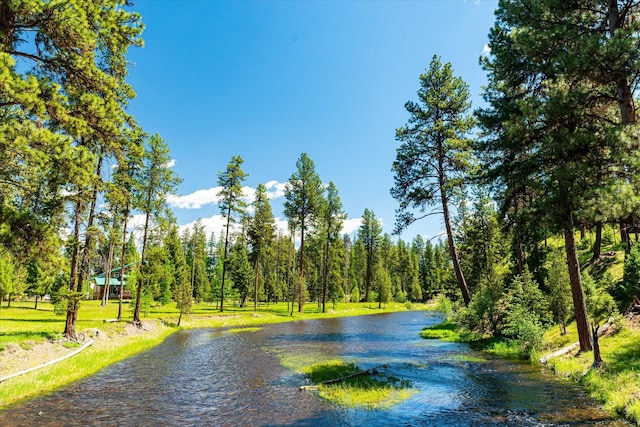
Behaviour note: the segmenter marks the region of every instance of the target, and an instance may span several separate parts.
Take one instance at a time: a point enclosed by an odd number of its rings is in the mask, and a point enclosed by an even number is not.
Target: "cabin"
[[[111,270],[110,275],[109,283],[106,285],[106,271],[93,277],[90,282],[90,286],[92,290],[92,297],[94,300],[101,299],[105,290],[105,286],[107,286],[108,298],[111,299],[119,299],[120,285],[121,274],[123,278],[123,299],[131,299],[132,295],[130,286],[127,282],[129,277],[128,273],[133,264],[128,264],[124,266],[124,273],[122,272],[123,268],[119,267]]]

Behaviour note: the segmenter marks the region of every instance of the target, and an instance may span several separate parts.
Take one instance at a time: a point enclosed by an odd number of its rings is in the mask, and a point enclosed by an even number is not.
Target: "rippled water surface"
[[[122,426],[463,426],[620,426],[628,425],[604,412],[578,388],[528,365],[497,359],[481,361],[464,361],[486,356],[472,351],[466,345],[418,338],[419,330],[439,320],[420,312],[405,312],[368,316],[296,322],[267,326],[256,332],[234,333],[209,329],[182,331],[172,335],[160,346],[108,368],[96,375],[48,395],[0,411],[0,426],[64,426],[69,425]],[[386,410],[346,410],[319,399],[312,392],[299,390],[306,380],[301,375],[282,367],[277,356],[339,357],[356,363],[364,369],[388,363],[387,373],[411,382],[417,392],[412,398]]]

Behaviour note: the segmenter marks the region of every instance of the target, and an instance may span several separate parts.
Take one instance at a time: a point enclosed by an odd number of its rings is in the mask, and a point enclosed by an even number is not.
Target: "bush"
[[[453,315],[454,311],[453,310],[453,304],[449,298],[445,294],[440,294],[437,299],[435,307],[437,311],[441,312],[446,320],[450,319]]]
[[[503,332],[505,336],[509,336],[517,342],[523,356],[529,357],[532,352],[540,349],[542,344],[544,332],[544,328],[537,314],[532,312],[522,305],[518,305],[511,308],[505,317],[505,324]]]

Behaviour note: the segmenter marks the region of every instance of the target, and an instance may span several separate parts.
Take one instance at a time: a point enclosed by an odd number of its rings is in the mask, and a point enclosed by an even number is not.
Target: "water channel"
[[[45,396],[12,406],[0,412],[0,426],[328,426],[625,426],[629,424],[603,411],[577,387],[527,364],[492,358],[475,352],[463,344],[421,339],[418,334],[422,328],[440,321],[436,316],[415,311],[356,317],[294,322],[267,326],[257,331],[239,333],[210,329],[179,331],[155,348],[112,366],[91,377]],[[294,357],[298,355],[317,359],[338,358],[354,362],[364,369],[388,363],[387,373],[410,382],[417,392],[409,399],[386,410],[348,410],[319,399],[313,392],[300,390],[300,385],[306,384],[304,376],[281,366],[278,356]]]

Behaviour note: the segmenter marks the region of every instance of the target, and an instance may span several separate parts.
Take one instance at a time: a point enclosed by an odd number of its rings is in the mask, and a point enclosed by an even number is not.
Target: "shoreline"
[[[559,350],[570,348],[568,345],[578,339],[575,324],[569,326],[567,335],[560,336],[553,328],[545,333],[544,348],[544,356],[550,356],[557,353],[554,357],[548,357],[541,363],[542,352],[533,352],[528,359],[521,359],[535,366],[546,367],[555,377],[571,381],[586,391],[592,398],[601,403],[604,410],[629,422],[640,425],[640,375],[636,374],[640,366],[640,356],[635,356],[640,346],[640,315],[632,318],[624,318],[613,328],[599,339],[601,353],[604,363],[601,367],[593,368],[593,352],[580,353],[574,348],[559,355]],[[477,350],[508,359],[516,357],[518,352],[517,347],[501,346],[494,343],[475,339],[470,334],[460,334],[460,328],[450,321],[444,322],[422,330],[421,336],[426,339],[436,339],[455,342],[464,342],[472,346]]]

